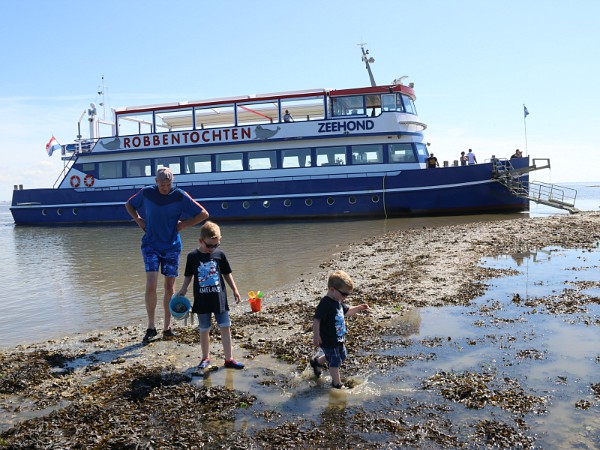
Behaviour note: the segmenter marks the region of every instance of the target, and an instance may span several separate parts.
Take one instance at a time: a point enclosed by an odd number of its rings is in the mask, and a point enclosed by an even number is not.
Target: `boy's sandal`
[[[344,389],[344,387],[345,387],[343,383],[335,384],[332,382],[332,387],[336,389]]]
[[[198,368],[202,370],[203,369],[207,369],[210,364],[210,360],[206,358],[204,359],[202,359],[198,367]]]

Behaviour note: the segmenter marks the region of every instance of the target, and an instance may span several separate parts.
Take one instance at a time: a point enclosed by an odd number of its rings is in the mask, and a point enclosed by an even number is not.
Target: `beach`
[[[597,253],[600,240],[600,213],[588,213],[411,229],[370,236],[367,229],[363,240],[322,262],[320,272],[265,294],[261,313],[232,312],[234,356],[248,366],[241,372],[220,368],[222,351],[216,329],[212,329],[212,349],[216,372],[199,372],[199,339],[194,325],[178,322],[178,337],[142,346],[143,325],[122,326],[4,350],[0,355],[0,448],[335,448],[429,448],[534,447],[541,444],[535,428],[549,407],[551,395],[529,389],[525,377],[501,377],[493,360],[477,362],[471,370],[419,370],[419,365],[434,358],[432,348],[441,354],[464,337],[448,335],[443,343],[436,339],[410,341],[420,323],[412,314],[422,308],[466,308],[490,290],[490,281],[512,275],[516,269],[486,267],[480,260],[504,256],[525,259],[533,252],[552,247]],[[316,304],[326,291],[327,276],[337,268],[349,273],[357,286],[348,304],[368,303],[371,310],[348,319],[348,358],[341,371],[349,389],[333,393],[326,381],[314,380],[307,359],[313,354],[311,322]],[[591,329],[597,330],[600,324],[596,310],[582,310],[598,306],[598,295],[582,295],[567,299]],[[516,294],[508,302],[532,315],[552,314],[547,300]],[[574,411],[597,416],[600,399],[600,376],[589,383],[591,392]],[[598,420],[592,420],[572,443],[587,448],[600,448]],[[481,333],[488,345],[515,324],[507,320],[493,332]],[[399,376],[392,384],[390,373],[406,365],[419,377],[418,381]],[[484,418],[457,419],[457,409],[467,407],[467,413],[493,411]],[[494,314],[490,306],[472,308],[480,322]],[[392,385],[409,386],[415,391],[394,391]],[[377,385],[378,376],[386,379],[386,388]],[[591,280],[589,288],[598,289],[598,282]],[[522,337],[513,331],[515,342]]]

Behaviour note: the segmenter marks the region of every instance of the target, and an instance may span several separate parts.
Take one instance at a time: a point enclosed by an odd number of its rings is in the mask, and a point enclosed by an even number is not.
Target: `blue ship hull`
[[[247,180],[223,184],[211,183],[177,184],[205,207],[213,220],[329,219],[350,218],[373,218],[513,212],[528,210],[529,201],[515,196],[502,184],[493,179],[492,163],[487,163],[464,167],[455,167],[360,174],[341,174],[325,177],[278,178]],[[140,186],[126,186],[104,190],[91,188],[75,189],[34,189],[14,191],[11,209],[16,224],[41,225],[93,224],[130,222],[131,218],[126,211],[124,205],[128,198],[139,190]],[[528,157],[511,161],[515,169],[527,167],[529,163]],[[526,174],[519,181],[528,182]]]

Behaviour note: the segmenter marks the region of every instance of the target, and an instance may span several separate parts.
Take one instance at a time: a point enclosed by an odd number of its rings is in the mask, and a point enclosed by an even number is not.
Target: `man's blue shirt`
[[[146,229],[141,243],[149,245],[159,252],[174,251],[181,251],[181,239],[177,227],[177,223],[184,214],[191,217],[195,216],[203,211],[203,208],[184,191],[178,188],[174,188],[166,195],[161,194],[157,185],[145,187],[129,199],[129,203],[136,209],[146,222]]]

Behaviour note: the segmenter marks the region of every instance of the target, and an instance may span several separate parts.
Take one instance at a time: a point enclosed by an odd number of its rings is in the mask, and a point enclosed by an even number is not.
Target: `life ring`
[[[80,177],[76,175],[73,175],[70,179],[70,183],[73,188],[78,188],[81,182]]]
[[[95,179],[94,178],[91,174],[87,174],[84,178],[84,183],[86,187],[92,187],[94,184]]]

